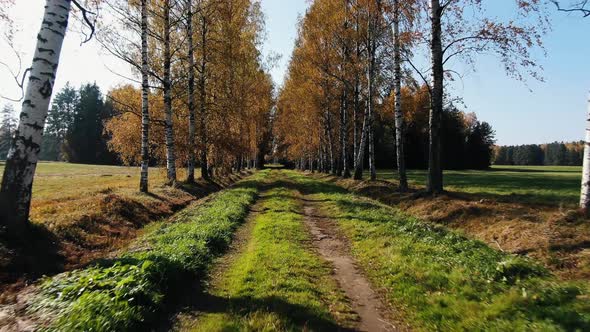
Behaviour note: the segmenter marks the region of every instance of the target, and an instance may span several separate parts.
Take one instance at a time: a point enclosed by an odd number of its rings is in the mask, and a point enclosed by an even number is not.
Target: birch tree
[[[408,186],[405,162],[404,139],[404,122],[401,101],[401,46],[400,23],[401,15],[400,0],[393,0],[393,42],[394,54],[393,59],[394,73],[394,92],[395,98],[394,111],[396,135],[396,157],[399,180],[399,190],[403,192],[407,191]]]
[[[21,230],[28,222],[32,193],[32,186],[40,149],[43,131],[59,63],[59,59],[68,24],[69,15],[72,4],[70,0],[47,0],[40,30],[37,36],[37,42],[21,111],[19,124],[12,143],[7,159],[0,191],[0,219],[4,225],[10,229]]]
[[[149,169],[149,162],[150,158],[149,151],[149,122],[150,118],[149,111],[149,75],[148,42],[148,7],[147,0],[141,0],[141,70],[142,86],[141,117],[142,121],[141,126],[141,163],[140,186],[140,191],[146,193],[149,191],[148,175]]]
[[[586,129],[585,142],[583,162],[583,169],[581,190],[580,205],[586,215],[588,215],[590,208],[590,95],[589,93],[588,104],[588,111],[586,123]]]
[[[176,167],[176,158],[174,138],[173,110],[172,99],[172,88],[171,65],[172,58],[171,51],[171,18],[172,0],[164,0],[163,5],[163,28],[162,32],[163,36],[164,51],[163,58],[163,87],[164,93],[165,115],[167,166],[167,177],[170,184],[174,184],[177,180]]]
[[[195,69],[194,46],[193,23],[193,7],[192,0],[188,0],[185,2],[186,14],[186,29],[188,53],[188,100],[189,122],[189,129],[188,146],[189,144],[188,168],[187,183],[194,183],[195,179],[195,165],[196,161],[195,154],[196,148],[195,144],[196,126],[195,86]]]
[[[428,25],[430,29],[428,43],[430,48],[431,78],[429,83],[422,73],[418,72],[429,88],[431,99],[431,109],[429,119],[429,165],[427,185],[427,191],[436,195],[443,191],[443,173],[441,159],[441,122],[444,105],[444,88],[445,74],[449,77],[454,73],[449,67],[449,62],[457,58],[470,65],[474,65],[476,56],[480,54],[492,54],[497,55],[507,74],[519,80],[523,80],[529,76],[535,79],[543,79],[539,74],[540,66],[534,61],[530,49],[535,48],[543,49],[542,36],[546,33],[549,24],[545,14],[545,5],[537,0],[514,0],[510,6],[517,18],[504,20],[487,16],[484,5],[490,1],[474,0],[428,0]]]

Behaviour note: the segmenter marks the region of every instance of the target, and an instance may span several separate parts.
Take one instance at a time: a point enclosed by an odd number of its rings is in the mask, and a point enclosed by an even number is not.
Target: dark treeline
[[[99,87],[95,83],[82,85],[78,90],[68,84],[55,96],[48,114],[41,148],[40,159],[50,161],[65,161],[74,163],[97,164],[118,164],[118,157],[109,151],[107,145],[109,137],[104,134],[103,122],[114,114],[113,107],[109,102],[105,102]]]
[[[444,169],[485,169],[490,167],[493,155],[493,149],[495,141],[495,133],[489,123],[479,121],[474,113],[466,113],[451,105],[444,110],[442,117],[442,160]],[[425,96],[417,96],[420,92],[409,94],[405,89],[403,98],[408,102],[402,104],[402,110],[407,121],[404,133],[405,151],[405,159],[408,168],[419,169],[428,169],[428,145],[429,141],[428,132],[429,109],[427,104],[420,105],[422,101],[426,101]],[[376,163],[377,168],[387,168],[396,167],[395,126],[391,106],[386,103],[383,112],[378,112],[375,121],[375,129]],[[364,162],[368,166],[368,159]]]
[[[497,146],[494,150],[494,164],[499,165],[537,165],[560,166],[581,166],[583,161],[584,142],[580,141],[571,143],[557,142],[540,145],[536,144],[513,146]]]

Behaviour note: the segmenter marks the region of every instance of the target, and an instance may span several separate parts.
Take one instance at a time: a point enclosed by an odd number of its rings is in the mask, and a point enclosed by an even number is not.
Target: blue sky
[[[309,4],[308,0],[261,0],[262,8],[265,14],[267,35],[267,39],[264,48],[266,54],[272,52],[280,54],[281,58],[278,64],[273,69],[271,73],[276,83],[281,84],[289,63],[291,53],[297,33],[297,26],[298,18],[304,15],[305,11]]]
[[[452,94],[463,98],[468,112],[476,112],[480,120],[486,121],[492,124],[499,144],[519,144],[579,140],[583,140],[588,96],[590,89],[590,44],[587,37],[590,32],[590,18],[583,19],[574,15],[552,12],[551,16],[553,24],[552,30],[544,40],[548,57],[539,57],[539,62],[544,68],[545,83],[529,80],[526,84],[507,77],[499,63],[489,56],[478,59],[475,72],[461,68],[457,68],[464,76],[463,80],[454,84]],[[267,19],[268,37],[264,52],[271,50],[284,56],[272,73],[276,82],[281,82],[287,67],[295,36],[297,17],[307,9],[307,0],[261,0]],[[491,12],[503,15],[502,5],[506,0],[487,1],[492,4]]]
[[[590,88],[590,44],[587,37],[590,32],[590,20],[552,11],[553,31],[544,39],[548,56],[539,60],[544,67],[545,84],[529,80],[528,85],[507,77],[498,62],[491,58],[480,58],[476,65],[476,72],[465,71],[461,68],[452,68],[464,73],[464,79],[454,85],[452,94],[463,97],[469,112],[476,112],[479,118],[492,124],[499,144],[518,144],[578,140],[583,139],[588,95]],[[110,57],[93,41],[80,47],[80,35],[71,30],[66,37],[55,88],[59,91],[68,80],[75,86],[90,81],[96,81],[104,91],[126,82],[110,71],[130,75],[128,66]],[[266,17],[267,38],[263,53],[277,53],[283,56],[272,72],[273,78],[280,84],[287,68],[297,30],[296,24],[298,19],[309,5],[308,0],[262,0],[262,7]],[[17,47],[22,52],[24,64],[30,63],[36,35],[42,15],[44,0],[17,1],[11,13],[20,29],[16,35]],[[0,71],[0,93],[17,96],[14,83],[6,72]],[[500,15],[507,15],[506,3],[512,0],[487,0],[492,7],[490,12]],[[14,65],[15,61],[9,52],[0,52],[0,60]],[[6,49],[1,44],[0,49]]]

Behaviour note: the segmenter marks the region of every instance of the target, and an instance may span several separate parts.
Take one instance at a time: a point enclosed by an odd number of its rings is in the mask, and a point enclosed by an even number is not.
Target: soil
[[[334,220],[319,215],[314,201],[305,199],[304,207],[305,223],[313,237],[313,244],[321,256],[333,265],[334,277],[351,302],[352,309],[359,315],[360,320],[357,327],[357,331],[401,331],[406,329],[402,328],[402,324],[391,323],[381,299],[371,286],[369,282],[358,267],[355,261],[349,254],[349,248],[345,240],[339,233]]]

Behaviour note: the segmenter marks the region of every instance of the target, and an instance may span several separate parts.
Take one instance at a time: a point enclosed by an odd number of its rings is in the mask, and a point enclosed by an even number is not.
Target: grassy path
[[[319,215],[318,206],[321,202],[310,199],[304,199],[305,223],[309,229],[314,239],[314,245],[323,258],[334,265],[334,277],[351,302],[352,309],[358,314],[360,319],[356,329],[363,331],[401,331],[401,324],[394,325],[388,321],[384,314],[385,309],[380,299],[349,253],[348,241],[341,236],[335,220],[328,217]]]
[[[181,317],[176,329],[186,331],[326,331],[347,330],[354,327],[358,318],[352,311],[344,293],[333,278],[331,268],[312,248],[311,237],[304,224],[303,207],[300,195],[284,177],[283,172],[273,172],[275,178],[261,195],[253,214],[244,226],[238,246],[221,260],[221,273],[213,275],[214,279],[204,295],[199,295],[201,303],[191,315]]]

